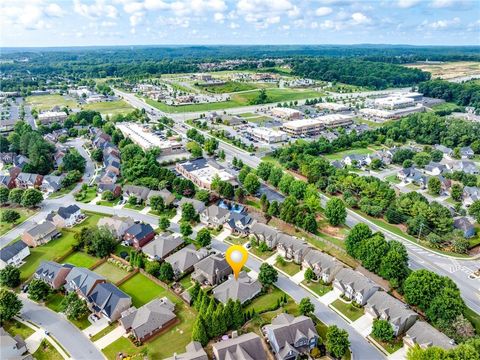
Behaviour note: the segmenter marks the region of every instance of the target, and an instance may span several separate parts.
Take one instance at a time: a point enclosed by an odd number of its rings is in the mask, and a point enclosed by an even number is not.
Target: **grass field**
[[[325,295],[327,293],[332,290],[332,286],[330,285],[324,285],[319,282],[312,282],[308,283],[306,280],[302,281],[302,284],[309,288],[311,290],[318,295],[321,296]]]
[[[176,106],[166,105],[166,104],[149,99],[144,99],[148,104],[155,107],[164,112],[175,113],[218,110],[249,105],[251,100],[255,99],[258,95],[260,91],[254,90],[231,95],[231,100],[222,102]],[[305,89],[284,89],[272,88],[266,90],[269,103],[287,102],[292,101],[310,98],[314,98],[322,96],[323,94],[316,91]]]
[[[28,218],[34,214],[36,213],[36,211],[31,209],[15,207],[9,207],[8,209],[17,211],[20,215],[20,218],[14,223],[13,224],[4,222],[0,222],[0,236],[6,233],[11,230],[18,225],[22,223]],[[2,214],[7,208],[4,208],[0,210],[0,218]]]
[[[45,339],[44,339],[36,352],[32,354],[34,359],[39,360],[63,360],[63,358],[57,350]]]
[[[260,313],[272,308],[277,304],[277,301],[285,296],[284,292],[278,288],[274,286],[267,293],[260,296],[254,299],[245,309],[245,311],[250,311],[254,309],[256,313]]]
[[[116,100],[118,101],[102,102],[87,104],[83,105],[81,109],[88,110],[92,110],[100,112],[101,114],[108,115],[127,114],[134,110],[129,104],[122,100]]]
[[[65,264],[66,263],[71,264],[78,267],[82,267],[89,268],[96,263],[99,259],[88,254],[84,252],[78,251],[73,253],[63,260]]]
[[[372,154],[374,151],[370,149],[366,148],[360,148],[358,149],[346,150],[332,154],[324,155],[325,158],[331,161],[336,160],[340,160],[344,158],[344,156],[356,154],[357,155],[363,155]]]
[[[443,103],[437,104],[432,106],[431,108],[435,111],[437,112],[444,111],[452,111],[460,112],[464,110],[464,108],[454,103],[449,102],[445,102]]]
[[[401,182],[397,177],[395,174],[388,176],[384,179],[391,183],[395,184],[399,184]]]
[[[191,335],[193,324],[197,315],[195,311],[184,303],[177,297],[165,289],[150,280],[141,274],[137,274],[126,282],[120,288],[132,296],[133,304],[137,308],[155,298],[166,296],[176,304],[175,312],[180,322],[164,333],[154,338],[145,344],[139,347],[134,346],[129,340],[123,337],[108,346],[108,347],[102,350],[108,359],[115,359],[118,352],[129,355],[133,358],[141,358],[139,354],[143,351],[147,351],[150,359],[161,359],[172,356],[175,353],[183,353],[187,344],[191,341]]]
[[[13,336],[20,335],[24,340],[33,334],[35,332],[31,328],[13,319],[11,320],[3,323],[3,327],[7,332]]]
[[[84,203],[88,203],[94,199],[96,197],[97,193],[96,194],[97,189],[96,186],[90,186],[92,187],[88,187],[86,191],[78,193],[83,195],[83,197],[77,200]]]
[[[112,207],[118,204],[120,200],[120,198],[114,200],[113,201],[101,200],[96,203],[96,205],[111,207]]]
[[[107,262],[106,262],[95,268],[94,272],[105,277],[113,283],[116,283],[128,275],[128,272],[118,267],[117,266]]]
[[[336,299],[331,305],[334,307],[349,319],[353,322],[354,321],[358,319],[362,316],[364,315],[364,310],[361,308],[354,307],[351,303],[346,303],[340,299]]]
[[[258,87],[253,84],[243,82],[227,81],[224,85],[208,86],[197,86],[198,88],[207,92],[218,94],[228,93],[232,93],[242,91],[254,90]]]
[[[446,79],[450,79],[472,75],[476,74],[480,74],[480,62],[457,61],[459,62],[447,62],[439,64],[409,64],[405,66],[412,67],[420,69],[431,73],[433,79],[437,78]]]
[[[57,94],[50,94],[52,95],[28,96],[26,99],[26,103],[30,105],[34,108],[41,111],[48,110],[52,109],[53,107],[58,106],[62,108],[67,106],[71,108],[77,108],[77,102],[71,98]]]
[[[370,335],[378,344],[390,354],[392,354],[398,350],[403,347],[403,343],[402,339],[398,338],[397,338],[392,341],[388,342],[382,341],[378,339],[372,335]]]
[[[133,210],[140,211],[144,209],[145,207],[146,206],[142,204],[136,205],[132,205],[128,203],[124,205],[124,209],[125,208]]]
[[[301,270],[300,265],[293,263],[295,262],[279,261],[278,260],[275,262],[275,266],[279,269],[291,276],[295,275],[297,273]]]

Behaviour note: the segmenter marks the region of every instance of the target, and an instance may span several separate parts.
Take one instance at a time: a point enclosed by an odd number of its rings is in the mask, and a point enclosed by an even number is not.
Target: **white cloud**
[[[420,3],[422,1],[420,0],[399,0],[397,4],[399,8],[409,8],[414,6]]]
[[[241,26],[237,23],[233,22],[231,22],[229,26],[231,29],[236,29],[240,27]]]
[[[223,23],[225,19],[225,15],[222,13],[218,12],[214,14],[214,21],[218,23]]]
[[[113,18],[117,18],[118,14],[118,11],[116,7],[105,2],[105,0],[96,0],[90,4],[85,4],[78,0],[74,0],[74,11],[80,15],[86,17],[93,19],[98,18],[104,17]]]
[[[328,15],[332,13],[333,12],[332,8],[328,7],[320,7],[315,11],[315,15],[320,17]]]
[[[359,25],[363,24],[367,24],[371,23],[371,19],[362,13],[358,12],[351,14],[351,17],[355,24],[359,24]]]
[[[285,15],[291,17],[295,17],[299,15],[299,9],[288,0],[277,0],[273,1],[269,0],[240,0],[237,4],[237,13],[244,18],[245,21],[254,24],[255,28],[260,29],[266,28],[270,25],[278,23],[281,21],[281,17]]]
[[[39,30],[51,28],[52,24],[48,19],[63,16],[63,12],[59,5],[55,3],[48,3],[44,0],[2,0],[0,3],[0,22],[3,25],[12,25],[24,30]]]
[[[431,4],[431,7],[436,8],[445,8],[450,7],[456,3],[458,4],[459,3],[458,1],[456,2],[452,0],[433,0]]]
[[[51,3],[46,7],[45,12],[48,15],[52,17],[62,17],[65,13],[59,5],[55,3]]]
[[[460,23],[460,19],[457,17],[454,18],[450,20],[439,20],[428,24],[429,27],[435,30],[444,29],[457,25]]]

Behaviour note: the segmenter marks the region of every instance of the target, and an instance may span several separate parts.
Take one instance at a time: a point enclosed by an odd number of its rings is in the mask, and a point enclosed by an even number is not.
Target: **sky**
[[[480,45],[480,0],[351,0],[194,0],[0,0],[0,47],[44,46],[132,45],[175,44],[401,44],[426,45]]]

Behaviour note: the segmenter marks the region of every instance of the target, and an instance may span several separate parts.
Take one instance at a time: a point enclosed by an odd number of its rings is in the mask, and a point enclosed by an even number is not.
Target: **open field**
[[[41,111],[49,110],[56,106],[62,107],[66,107],[75,108],[78,106],[76,101],[71,98],[67,96],[63,96],[58,94],[53,94],[49,95],[29,96],[26,99],[26,103],[30,105],[34,108]]]
[[[175,353],[183,353],[187,344],[191,341],[191,334],[194,321],[196,317],[196,312],[167,290],[153,282],[141,274],[137,274],[119,288],[128,293],[132,297],[133,303],[137,308],[155,298],[166,296],[177,305],[175,312],[179,320],[177,324],[158,336],[139,347],[134,346],[131,341],[123,337],[109,345],[109,346],[102,350],[108,359],[115,359],[118,352],[129,355],[132,358],[140,358],[139,354],[143,351],[147,351],[150,359],[162,359],[171,356]]]
[[[101,102],[82,105],[82,109],[87,110],[91,110],[98,111],[102,114],[108,115],[127,114],[134,110],[129,104],[122,100],[117,100],[119,101]]]
[[[205,86],[197,85],[198,88],[207,92],[219,94],[228,93],[232,93],[241,91],[245,91],[257,89],[257,86],[254,84],[243,82],[228,81],[224,84],[220,85],[209,86]]]
[[[64,259],[64,263],[67,263],[78,267],[82,267],[89,268],[96,263],[99,259],[92,256],[84,252],[78,251],[73,253],[66,258]]]
[[[0,216],[4,211],[8,209],[17,211],[20,215],[20,217],[16,222],[12,224],[4,222],[0,222],[0,236],[6,233],[11,230],[18,225],[22,223],[28,218],[34,214],[36,213],[36,211],[31,209],[24,208],[18,207],[10,207],[8,208],[4,208],[0,209]]]
[[[373,154],[373,150],[366,148],[360,148],[358,149],[346,150],[332,154],[324,155],[325,158],[331,161],[335,160],[339,160],[343,159],[344,156],[356,154],[361,155]]]
[[[457,62],[448,62],[437,64],[409,64],[404,66],[411,67],[421,69],[422,71],[426,71],[432,73],[432,79],[439,78],[447,80],[455,78],[460,77],[468,76],[476,74],[480,74],[480,62],[474,62],[461,61]]]

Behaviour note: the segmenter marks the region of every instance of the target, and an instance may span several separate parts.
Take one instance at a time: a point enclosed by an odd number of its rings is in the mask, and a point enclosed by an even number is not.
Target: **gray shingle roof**
[[[73,204],[66,207],[60,207],[57,212],[59,216],[60,216],[64,219],[68,219],[71,215],[79,211],[80,209],[77,205]]]
[[[0,259],[5,262],[6,262],[11,259],[19,253],[28,246],[27,244],[20,240],[11,244],[4,247],[4,248],[0,249]]]
[[[38,278],[47,282],[49,282],[53,280],[57,275],[60,270],[64,268],[73,268],[73,266],[69,264],[62,265],[52,261],[42,261],[42,262],[37,269],[35,273]]]
[[[373,287],[378,287],[378,285],[360,273],[348,268],[344,268],[336,274],[335,279],[343,286],[350,285],[356,293],[357,292],[363,294],[369,290]]]
[[[453,341],[444,334],[433,327],[427,323],[423,321],[417,321],[406,333],[405,338],[412,341],[417,344],[423,347],[432,346],[437,346],[445,349],[449,349],[455,346]]]
[[[165,359],[166,360],[208,360],[207,354],[199,342],[193,341],[186,346],[186,352],[181,354],[178,354],[172,357]]]
[[[267,357],[260,338],[256,333],[247,333],[243,335],[213,344],[212,347],[217,360],[266,360]]]
[[[158,235],[150,242],[143,247],[142,250],[147,255],[161,259],[162,259],[167,255],[184,243],[183,237],[166,233],[161,233],[163,234]]]
[[[32,238],[36,240],[40,239],[53,232],[56,232],[57,230],[55,226],[52,222],[48,221],[44,222],[36,225],[31,228],[25,232],[25,233],[29,234]]]
[[[121,299],[131,299],[131,297],[122,291],[114,285],[110,283],[101,283],[94,287],[93,291],[88,298],[89,301],[93,303],[97,311],[104,311],[107,316],[110,318],[115,311]]]
[[[105,281],[105,278],[93,272],[88,269],[80,267],[74,267],[66,277],[66,289],[72,291],[76,288],[80,291],[82,295],[86,297],[92,289],[96,282],[101,280]],[[70,286],[70,282],[73,282],[75,284],[75,288]]]
[[[377,291],[371,296],[367,302],[366,307],[371,309],[377,316],[389,321],[394,324],[399,325],[404,323],[413,316],[415,317],[419,316],[416,313],[409,309],[407,305],[396,299],[387,293],[382,291]]]
[[[232,276],[226,281],[213,289],[213,294],[215,298],[225,304],[229,299],[238,300],[242,303],[252,298],[261,292],[261,285],[258,280],[254,280],[248,276],[248,274],[242,271],[239,275],[237,280]]]
[[[190,244],[177,252],[167,257],[165,261],[171,264],[173,269],[175,273],[179,274],[184,272],[190,268],[208,255],[207,249],[202,248],[197,251],[194,245]]]

